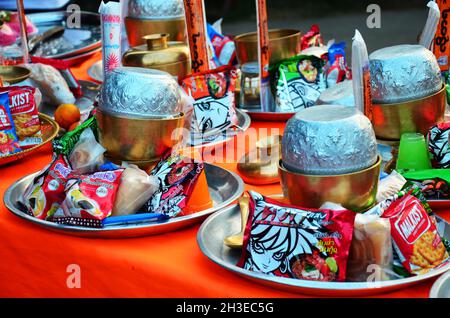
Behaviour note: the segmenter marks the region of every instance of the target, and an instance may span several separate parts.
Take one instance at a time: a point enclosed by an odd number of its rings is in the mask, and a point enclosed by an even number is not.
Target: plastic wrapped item
[[[312,25],[310,30],[304,35],[302,36],[301,41],[301,49],[302,51],[310,47],[313,47],[318,46],[316,47],[324,46],[323,40],[318,25],[314,24],[315,25]]]
[[[306,108],[315,105],[320,95],[326,88],[326,83],[323,68],[325,62],[321,59],[314,56],[299,55],[283,61],[275,67],[277,70],[274,76],[275,94],[276,112],[296,112],[302,108]]]
[[[369,59],[366,45],[361,35],[356,29],[352,44],[352,78],[355,101],[355,106],[367,117],[372,121],[372,100],[371,95],[370,72]]]
[[[441,14],[434,40],[433,51],[434,55],[435,55],[439,65],[442,72],[445,72],[449,70],[449,62],[450,48],[448,34],[448,14],[450,10],[450,2],[446,0],[437,0],[436,2],[438,5]]]
[[[219,65],[231,65],[234,60],[236,56],[235,47],[235,43],[227,36],[221,35],[221,30],[217,30],[217,25],[221,26],[222,18],[213,25],[207,24],[208,36],[211,42],[215,52]]]
[[[11,115],[9,104],[9,97],[7,92],[0,93],[0,157],[12,154],[17,152],[21,150],[18,143],[18,138],[15,131],[14,121]]]
[[[429,12],[427,20],[421,35],[419,43],[428,49],[431,49],[432,44],[434,40],[438,25],[440,17],[440,11],[438,6],[435,1],[429,1],[427,5],[429,8]]]
[[[430,128],[427,137],[428,150],[431,154],[431,161],[433,168],[444,169],[450,168],[450,148],[449,144],[450,130],[450,122],[446,122],[444,123],[440,123]]]
[[[159,181],[157,177],[149,175],[138,167],[130,164],[124,171],[121,176],[121,179],[111,216],[121,216],[133,214],[137,212],[139,208],[143,206],[159,188]]]
[[[0,88],[0,92],[4,91],[8,91],[10,109],[12,117],[14,121],[15,129],[19,142],[19,146],[23,149],[29,148],[39,144],[42,142],[42,135],[38,109],[35,99],[35,94],[36,88],[27,86],[10,86],[6,88]]]
[[[78,176],[72,175],[68,181],[65,188],[65,197],[57,211],[53,214],[52,221],[58,223],[78,226],[95,227],[103,227],[102,220],[111,214],[123,169],[118,170],[98,172],[88,175],[82,175]]]
[[[53,151],[58,154],[69,155],[72,151],[79,140],[82,133],[86,129],[90,128],[98,141],[97,121],[95,116],[92,116],[78,126],[73,130],[66,133],[62,136],[54,139],[52,143],[53,147]]]
[[[377,202],[381,202],[385,200],[399,192],[403,187],[407,181],[401,174],[394,170],[391,174],[384,178],[379,181],[376,199]]]
[[[70,162],[73,169],[74,173],[81,174],[85,174],[92,173],[96,171],[98,166],[100,166],[104,161],[103,155],[106,149],[98,143],[91,128],[87,128],[82,132],[78,141],[75,145],[69,157]]]
[[[69,176],[72,171],[68,161],[62,154],[55,157],[52,163],[34,178],[32,182],[25,191],[23,197],[23,204],[27,209],[29,214],[37,218],[45,220],[52,217],[59,207],[65,196],[64,191]]]
[[[356,282],[365,282],[371,279],[378,281],[388,280],[392,278],[392,272],[393,254],[391,236],[391,226],[388,220],[375,215],[357,214],[355,219],[353,237],[350,249],[347,267],[347,281]]]
[[[194,99],[194,115],[192,118],[192,129],[194,133],[200,133],[204,135],[214,134],[232,126],[237,124],[237,118],[235,106],[235,84],[237,76],[235,70],[227,66],[206,72],[193,74],[182,80],[182,86],[186,93]]]
[[[103,74],[105,75],[117,67],[121,66],[122,53],[121,50],[122,20],[121,9],[121,3],[110,1],[105,4],[102,0],[98,11],[100,14],[101,20],[102,42]]]
[[[334,43],[329,47],[328,52],[328,60],[327,64],[324,69],[325,69],[326,79],[328,88],[333,86],[345,80],[351,80],[352,78],[351,72],[348,66],[346,61],[345,46],[345,42],[341,42],[339,43]]]
[[[308,209],[287,205],[265,197],[250,190],[250,209],[247,224],[244,235],[243,251],[238,266],[245,269],[273,276],[288,277],[307,280],[326,281],[345,281],[348,255],[352,239],[355,216],[354,212],[347,210],[336,211],[323,209]]]

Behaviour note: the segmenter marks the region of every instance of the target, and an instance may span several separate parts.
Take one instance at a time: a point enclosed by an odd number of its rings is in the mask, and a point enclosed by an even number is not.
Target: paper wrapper
[[[99,12],[101,16],[102,46],[103,72],[105,75],[117,67],[121,66],[121,58],[122,54],[121,49],[121,32],[122,24],[121,7],[120,3],[111,1],[106,4],[102,1],[99,8]]]

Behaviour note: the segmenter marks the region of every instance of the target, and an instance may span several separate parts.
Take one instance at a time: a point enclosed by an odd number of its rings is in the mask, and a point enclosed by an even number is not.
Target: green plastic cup
[[[423,134],[417,133],[404,133],[401,137],[396,168],[396,169],[400,171],[415,170],[422,170],[431,168],[431,164],[428,151],[427,145]]]

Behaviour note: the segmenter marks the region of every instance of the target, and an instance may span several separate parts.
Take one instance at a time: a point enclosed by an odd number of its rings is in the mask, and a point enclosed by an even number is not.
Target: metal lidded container
[[[399,45],[380,49],[370,54],[370,65],[372,96],[374,104],[387,104],[398,103],[418,99],[435,94],[442,88],[442,82],[440,68],[434,55],[431,51],[420,45]]]
[[[99,108],[105,112],[135,118],[162,118],[177,115],[181,112],[181,97],[177,81],[169,74],[165,72],[157,70],[134,67],[118,67],[111,71],[106,77],[102,85],[99,102]]]
[[[149,68],[164,71],[174,76],[182,78],[191,73],[191,64],[189,47],[183,42],[175,41],[168,42],[168,34],[153,34],[142,37],[146,40],[146,45],[135,46],[123,54],[123,65],[128,66]]]
[[[288,171],[314,175],[335,175],[356,172],[370,167],[376,163],[378,155],[376,137],[370,120],[354,107],[343,107],[339,105],[320,105],[300,110],[287,122],[282,141],[282,151],[283,165]]]
[[[137,46],[145,43],[143,37],[149,34],[165,33],[169,35],[169,39],[173,41],[186,41],[186,34],[185,17],[183,0],[129,0],[128,5],[128,15],[125,19],[125,26],[130,46]]]

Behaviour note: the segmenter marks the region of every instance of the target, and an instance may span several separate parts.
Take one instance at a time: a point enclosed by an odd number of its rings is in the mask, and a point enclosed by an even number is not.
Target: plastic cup
[[[398,170],[418,170],[431,169],[431,164],[428,151],[427,145],[425,139],[423,135],[419,133],[404,133],[401,137],[396,168]]]

